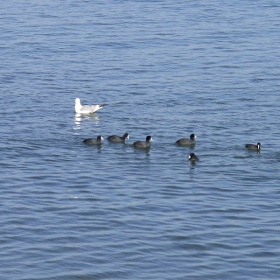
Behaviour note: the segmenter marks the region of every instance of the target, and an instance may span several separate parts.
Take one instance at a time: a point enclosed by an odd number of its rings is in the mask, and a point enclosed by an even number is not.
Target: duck
[[[126,133],[122,136],[112,135],[108,137],[107,138],[108,141],[117,143],[121,143],[125,142],[125,139],[129,139],[129,135],[130,134]]]
[[[199,158],[194,154],[196,153],[190,153],[189,156],[189,161],[192,162],[199,161]]]
[[[195,144],[195,140],[196,136],[195,134],[191,134],[190,137],[191,138],[182,138],[176,141],[176,144],[184,146],[188,146],[193,145]]]
[[[99,145],[101,144],[101,140],[104,140],[102,136],[100,134],[96,139],[94,138],[90,138],[83,140],[84,143],[90,145]]]
[[[246,144],[245,147],[250,150],[253,150],[260,151],[261,143],[259,142],[258,141],[257,145],[253,144]]]
[[[153,140],[151,136],[147,136],[146,139],[146,141],[137,141],[133,143],[133,146],[137,148],[150,148],[150,141],[154,141]]]
[[[95,105],[81,105],[81,103],[80,98],[76,98],[75,101],[75,112],[78,114],[90,114],[95,112],[99,110],[105,106],[107,104]]]

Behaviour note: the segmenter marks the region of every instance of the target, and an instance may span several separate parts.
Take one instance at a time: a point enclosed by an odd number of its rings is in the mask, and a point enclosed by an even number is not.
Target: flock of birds
[[[75,110],[77,114],[90,114],[94,113],[105,106],[107,104],[95,105],[81,105],[81,102],[79,98],[76,98],[75,103]],[[195,141],[196,135],[191,133],[190,138],[182,138],[174,142],[178,145],[183,146],[191,146],[195,145]],[[150,149],[150,141],[152,141],[151,135],[147,136],[145,141],[136,141],[132,144],[135,148],[144,149]],[[129,139],[129,135],[130,134],[126,133],[122,136],[112,135],[107,138],[108,141],[116,143],[124,143],[126,139]],[[100,145],[104,139],[100,134],[97,138],[88,138],[82,141],[88,145]],[[245,147],[250,150],[260,151],[261,143],[255,144],[246,144]],[[200,160],[194,153],[189,153],[189,161],[194,162]]]

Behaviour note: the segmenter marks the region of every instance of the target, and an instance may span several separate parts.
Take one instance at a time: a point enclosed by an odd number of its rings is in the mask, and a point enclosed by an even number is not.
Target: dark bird
[[[195,140],[196,136],[195,134],[191,134],[190,137],[191,138],[182,138],[176,141],[176,144],[184,146],[188,146],[193,145],[195,144]]]
[[[94,138],[90,138],[83,140],[84,143],[90,145],[99,145],[101,144],[101,140],[104,140],[102,136],[100,134],[96,139]]]
[[[121,137],[116,135],[112,135],[107,138],[108,141],[118,143],[125,142],[125,139],[129,139],[129,135],[130,134],[126,133]]]
[[[190,153],[189,156],[189,161],[192,162],[199,161],[199,159],[194,153]]]
[[[246,146],[245,147],[250,150],[260,151],[261,143],[257,143],[257,145],[253,144],[246,144]]]
[[[147,136],[146,139],[146,141],[137,141],[133,143],[133,146],[137,148],[150,148],[150,141],[154,141],[153,140],[151,136]]]

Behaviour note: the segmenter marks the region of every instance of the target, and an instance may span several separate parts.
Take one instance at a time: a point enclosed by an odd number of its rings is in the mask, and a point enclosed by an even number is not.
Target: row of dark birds
[[[104,107],[107,104],[95,105],[81,105],[81,102],[79,98],[75,98],[75,112],[78,114],[90,114],[94,113]],[[190,138],[182,138],[174,142],[178,145],[183,146],[191,146],[195,145],[195,141],[196,135],[191,133]],[[145,149],[149,149],[150,147],[150,141],[152,141],[152,137],[151,136],[147,136],[145,141],[137,141],[133,143],[134,148]],[[125,139],[129,139],[129,135],[130,134],[126,133],[122,136],[112,135],[107,138],[108,141],[116,143],[124,143]],[[101,145],[101,141],[105,139],[100,135],[96,137],[98,138],[90,138],[83,140],[84,143],[88,145]],[[261,143],[257,143],[257,145],[253,144],[246,144],[246,148],[250,150],[259,151],[260,151]],[[189,156],[189,161],[190,161],[194,162],[199,160],[199,159],[194,153],[190,153]]]
[[[195,134],[191,134],[189,138],[182,138],[176,141],[175,143],[180,146],[191,146],[195,145],[196,141],[195,142],[196,136]],[[147,136],[145,141],[136,141],[132,144],[135,148],[144,149],[149,149],[150,147],[150,141],[152,141],[151,135]],[[114,143],[125,143],[125,139],[129,139],[129,135],[130,134],[126,133],[122,136],[114,135],[107,137],[107,140]],[[105,139],[100,135],[96,137],[98,138],[90,138],[83,140],[84,143],[88,145],[101,145],[102,143],[101,141]],[[256,145],[254,144],[246,144],[245,147],[250,150],[259,151],[260,151],[261,143],[257,143]],[[190,153],[189,156],[189,161],[198,161],[199,159],[194,153]]]

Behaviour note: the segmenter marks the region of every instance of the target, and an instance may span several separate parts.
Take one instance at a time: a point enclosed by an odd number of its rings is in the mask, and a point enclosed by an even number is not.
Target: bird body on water
[[[125,139],[129,139],[129,135],[130,134],[126,133],[122,136],[112,135],[107,138],[108,141],[118,143],[125,142]]]
[[[137,148],[150,148],[150,141],[152,141],[152,137],[151,136],[147,136],[146,139],[146,141],[137,141],[133,143],[133,146]]]
[[[246,146],[245,147],[250,150],[260,151],[261,143],[258,142],[257,145],[253,144],[246,144]]]
[[[176,144],[183,146],[190,146],[195,144],[195,140],[196,136],[195,134],[191,134],[190,137],[191,138],[182,138],[176,141]]]
[[[90,138],[83,140],[84,143],[90,145],[99,145],[101,144],[101,140],[103,140],[103,138],[100,134],[99,136],[96,137],[98,138]]]
[[[189,161],[192,162],[198,161],[200,159],[194,154],[196,153],[190,153],[189,156]]]
[[[75,112],[79,114],[89,114],[93,113],[97,111],[103,107],[105,106],[105,104],[97,105],[81,105],[81,103],[80,98],[76,98],[75,101]]]

